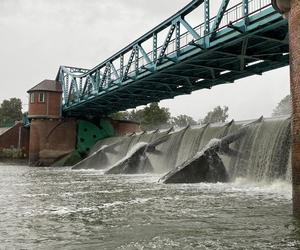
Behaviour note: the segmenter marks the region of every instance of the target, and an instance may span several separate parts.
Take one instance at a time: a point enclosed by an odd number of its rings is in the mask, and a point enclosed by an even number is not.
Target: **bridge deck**
[[[64,102],[63,110],[68,116],[99,115],[106,115],[111,113],[170,98],[204,88],[210,88],[219,84],[231,83],[239,79],[253,75],[260,75],[264,72],[288,65],[289,61],[288,32],[287,23],[272,7],[269,0],[254,0],[244,1],[226,10],[229,0],[224,0],[216,17],[209,18],[209,12],[204,10],[205,21],[199,26],[192,28],[183,17],[201,5],[209,8],[208,1],[202,0],[195,0],[173,16],[110,58],[91,70],[61,66],[58,73],[57,78],[62,84],[64,92],[63,102]],[[168,31],[164,42],[159,48],[157,44],[157,33],[167,29]],[[153,47],[147,52],[143,47],[143,43],[151,40]]]

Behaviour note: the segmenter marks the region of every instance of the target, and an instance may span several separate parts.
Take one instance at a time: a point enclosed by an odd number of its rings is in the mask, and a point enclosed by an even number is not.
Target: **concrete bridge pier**
[[[284,17],[288,19],[289,23],[289,36],[290,58],[290,84],[292,103],[292,173],[293,195],[293,210],[295,217],[300,218],[300,0],[272,0],[273,5],[275,9],[282,13]]]

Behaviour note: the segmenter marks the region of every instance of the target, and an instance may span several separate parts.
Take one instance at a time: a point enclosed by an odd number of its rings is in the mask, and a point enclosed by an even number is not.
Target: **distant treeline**
[[[1,103],[0,108],[0,127],[9,127],[13,125],[14,125],[15,121],[19,121],[22,120],[22,104],[21,99],[17,98],[10,98],[9,100],[5,100]]]
[[[173,126],[180,127],[184,127],[188,125],[206,124],[216,122],[225,122],[228,117],[228,107],[223,107],[218,106],[211,111],[206,115],[204,119],[200,119],[196,121],[191,117],[187,115],[180,115],[173,118],[170,113],[168,108],[159,107],[158,103],[152,103],[143,108],[143,109],[120,112],[115,113],[111,115],[112,118],[118,120],[129,120],[137,122],[141,124],[142,129],[148,130],[158,128]]]

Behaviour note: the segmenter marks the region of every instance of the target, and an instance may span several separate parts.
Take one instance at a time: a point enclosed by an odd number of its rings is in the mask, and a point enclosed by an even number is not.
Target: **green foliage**
[[[146,129],[154,129],[161,126],[161,125],[168,124],[168,123],[170,119],[170,113],[168,109],[166,108],[160,108],[158,104],[159,103],[151,103],[149,106],[145,107],[144,111],[143,112],[142,127]]]
[[[143,123],[144,117],[144,110],[146,109],[142,109],[140,110],[132,110],[132,111],[128,113],[127,118],[129,120],[135,121],[140,123],[141,124]]]
[[[110,119],[111,118],[114,120],[128,120],[124,117],[126,117],[126,113],[128,113],[127,111],[125,112],[117,112],[110,115]]]
[[[20,99],[18,98],[11,98],[8,100],[4,100],[0,106],[0,126],[12,126],[15,122],[16,121],[22,120],[22,103]]]
[[[290,95],[288,95],[281,100],[273,111],[272,116],[291,115],[291,99]]]
[[[159,103],[151,103],[151,104],[145,107],[144,109],[121,112],[119,112],[115,113],[110,116],[112,119],[119,120],[128,120],[138,122],[141,124],[141,128],[144,129],[149,129],[147,130],[158,128],[156,127],[161,127],[162,125],[169,124],[170,117],[170,113],[168,109],[166,108],[160,108],[158,104]]]
[[[208,112],[202,123],[205,124],[219,122],[225,122],[228,117],[228,107],[226,106],[225,105],[222,109],[220,106],[216,106],[213,111]]]
[[[25,153],[20,149],[12,148],[8,149],[1,149],[0,152],[0,159],[21,159],[26,157]]]
[[[172,119],[172,125],[175,126],[181,127],[185,127],[189,125],[196,125],[197,123],[192,117],[185,115],[178,115],[180,116],[174,117]]]
[[[111,118],[115,120],[124,120],[133,121],[141,123],[143,119],[143,114],[144,110],[134,110],[130,111],[127,111],[114,113],[110,115]]]

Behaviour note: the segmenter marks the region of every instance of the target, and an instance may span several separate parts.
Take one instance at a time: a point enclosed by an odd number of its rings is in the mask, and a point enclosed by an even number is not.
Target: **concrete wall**
[[[53,162],[69,153],[75,149],[76,139],[76,121],[72,119],[46,119],[44,120],[40,119],[34,120],[34,118],[31,122],[30,134],[29,157],[29,165],[47,166],[52,164]]]
[[[35,91],[30,94],[34,94],[34,103],[31,103],[30,98],[29,99],[29,104],[28,117],[31,118],[45,118],[43,117],[52,118],[58,118],[62,115],[60,114],[61,104],[61,93],[57,92],[37,91]],[[45,93],[45,100],[44,102],[40,102],[38,101],[39,93]]]
[[[23,153],[28,156],[29,150],[29,137],[30,131],[29,133],[29,128],[24,128],[22,124],[23,123],[17,123],[16,125],[11,128],[7,129],[4,133],[0,135],[0,150],[13,148],[22,150]]]

